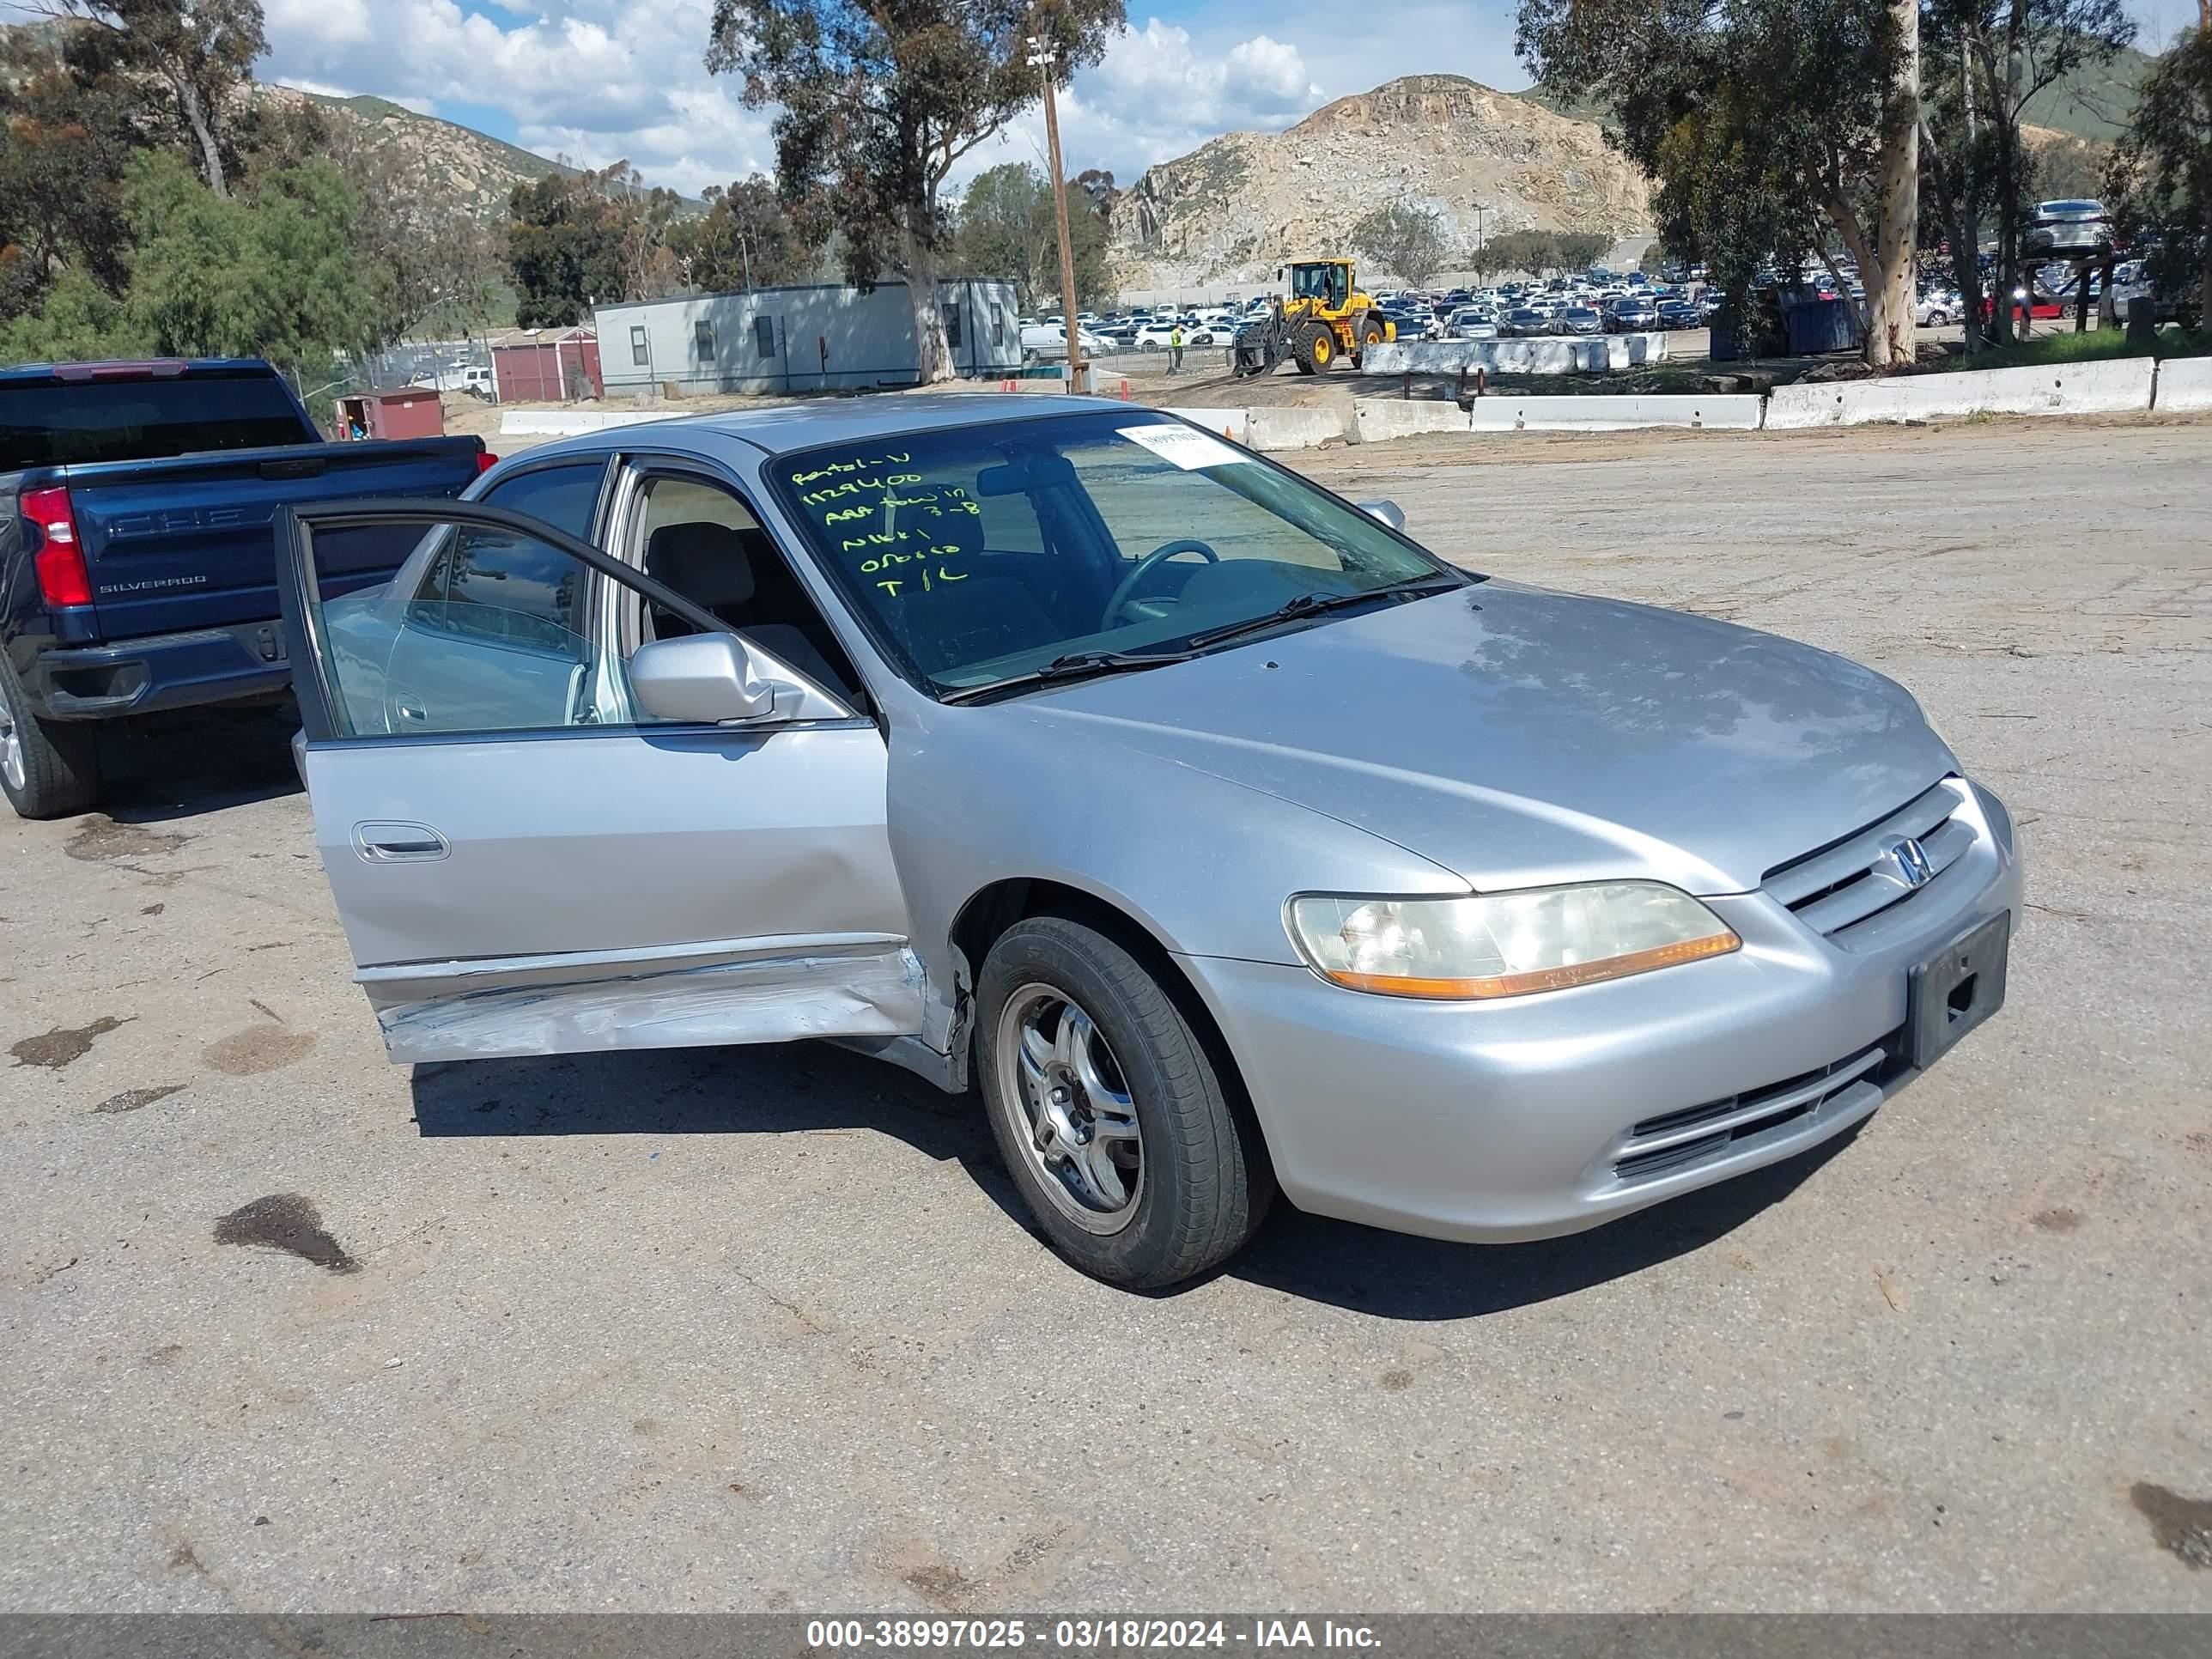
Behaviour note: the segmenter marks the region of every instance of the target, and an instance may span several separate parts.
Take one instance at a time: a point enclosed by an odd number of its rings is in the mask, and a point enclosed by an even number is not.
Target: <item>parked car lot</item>
[[[1231,1574],[1256,1599],[1381,1606],[2200,1608],[2202,1577],[2157,1540],[2144,1489],[2212,1496],[2212,1455],[2196,1422],[2206,1266],[2204,1082],[2208,666],[2195,526],[2212,507],[2212,430],[2051,423],[1826,434],[1433,441],[1309,457],[1304,465],[1347,496],[1392,495],[1422,537],[1468,565],[1775,628],[1867,660],[1905,683],[2016,811],[2034,873],[2007,1012],[1832,1152],[1559,1245],[1443,1246],[1283,1212],[1220,1277],[1154,1301],[1098,1287],[1036,1248],[975,1106],[830,1047],[386,1066],[353,986],[279,728],[197,714],[198,742],[118,753],[112,816],[0,826],[15,1067],[0,1073],[0,1117],[20,1179],[1,1223],[11,1334],[38,1362],[0,1371],[0,1411],[39,1455],[0,1487],[14,1605],[302,1610],[634,1607],[799,1605],[939,1610],[1206,1603]],[[1121,1401],[1110,1448],[1067,1480],[1055,1412],[1071,1397]],[[2036,528],[2084,498],[2100,502],[2104,552],[2051,550]],[[1885,475],[1883,533],[1863,526],[1868,469]]]

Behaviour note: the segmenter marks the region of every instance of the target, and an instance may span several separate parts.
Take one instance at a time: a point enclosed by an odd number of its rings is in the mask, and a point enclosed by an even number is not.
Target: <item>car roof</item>
[[[624,447],[631,434],[646,433],[662,444],[694,434],[737,438],[774,457],[826,445],[871,441],[914,432],[1017,420],[1037,420],[1073,412],[1117,411],[1124,415],[1152,415],[1161,411],[1111,398],[998,392],[917,392],[814,399],[667,418],[607,428],[529,452],[532,456]]]

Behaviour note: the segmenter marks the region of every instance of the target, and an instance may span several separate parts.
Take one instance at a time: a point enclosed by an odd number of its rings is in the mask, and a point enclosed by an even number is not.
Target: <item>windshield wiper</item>
[[[1086,651],[1062,655],[1036,669],[989,684],[946,693],[939,700],[949,704],[976,702],[1043,684],[1103,677],[1152,668],[1187,660],[1196,653],[1192,649],[1180,648],[1158,653]]]
[[[1326,592],[1311,592],[1297,595],[1269,613],[1190,635],[1184,641],[1186,647],[1194,651],[1287,623],[1380,599],[1406,599],[1441,592],[1464,585],[1464,578],[1438,574],[1356,591]]]

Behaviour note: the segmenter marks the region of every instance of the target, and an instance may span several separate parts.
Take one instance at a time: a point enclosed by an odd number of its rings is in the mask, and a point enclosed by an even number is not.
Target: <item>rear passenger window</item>
[[[520,473],[501,482],[481,496],[483,504],[534,517],[581,540],[590,542],[605,463],[602,458],[586,462],[541,467]]]

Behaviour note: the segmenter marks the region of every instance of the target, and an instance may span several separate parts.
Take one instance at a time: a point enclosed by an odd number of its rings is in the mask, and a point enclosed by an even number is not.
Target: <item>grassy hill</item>
[[[2134,111],[2137,88],[2155,59],[2136,50],[2125,49],[2108,64],[2087,69],[2053,85],[2028,101],[2024,112],[2025,122],[2106,143],[2117,140]]]

